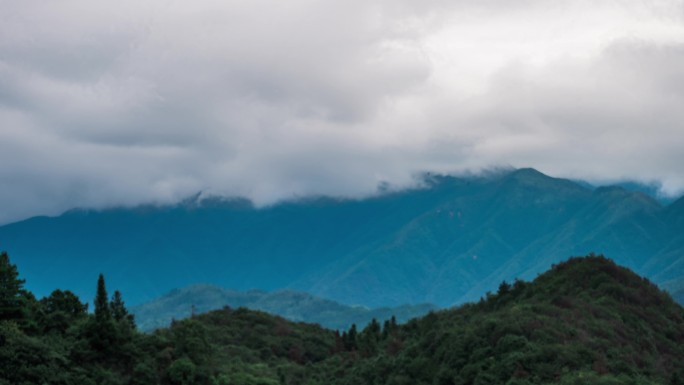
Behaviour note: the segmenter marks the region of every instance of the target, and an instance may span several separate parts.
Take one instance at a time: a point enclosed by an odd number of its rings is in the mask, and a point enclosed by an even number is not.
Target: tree
[[[100,274],[98,279],[97,288],[96,298],[94,303],[95,307],[94,311],[96,320],[98,324],[102,324],[106,323],[111,320],[112,316],[105,284],[104,276]]]
[[[348,351],[353,351],[357,350],[358,345],[357,344],[357,338],[358,334],[356,324],[352,324],[347,334],[345,342],[345,349]]]
[[[58,289],[53,291],[49,296],[40,300],[38,321],[43,332],[57,331],[63,333],[78,319],[86,317],[88,305],[81,303],[79,298],[73,293],[67,290],[63,291]]]
[[[130,382],[131,385],[144,385],[155,384],[159,383],[156,369],[154,363],[152,362],[143,361],[136,364],[134,367]]]
[[[125,306],[124,302],[121,295],[120,291],[116,290],[113,296],[110,304],[110,308],[112,316],[115,321],[120,322],[124,321],[132,327],[134,326],[134,322],[133,315],[129,313]]]
[[[78,317],[87,314],[88,305],[81,302],[79,298],[72,292],[68,290],[63,291],[58,289],[52,292],[49,297],[46,297],[40,300],[42,310],[48,313],[63,312],[74,317]]]
[[[104,277],[100,274],[98,280],[97,287],[97,291],[94,303],[94,319],[91,317],[86,328],[87,337],[89,341],[95,357],[98,360],[103,360],[112,359],[111,351],[115,349],[116,329],[112,316],[109,301],[107,294]]]
[[[15,322],[0,322],[0,384],[32,384],[63,383],[58,378],[62,373],[59,366],[61,357],[57,351],[40,338],[26,335]]]
[[[135,349],[131,349],[131,343],[135,338],[135,327],[133,317],[126,308],[120,292],[116,289],[110,303],[110,310],[112,315],[113,335],[112,344],[116,345],[115,355],[120,362],[134,362]]]
[[[22,308],[22,300],[25,295],[23,288],[24,280],[18,278],[18,273],[16,265],[12,264],[7,253],[3,251],[0,254],[0,321],[5,320],[20,320],[25,317]]]
[[[363,355],[367,357],[375,354],[377,350],[379,340],[381,336],[381,329],[380,325],[374,317],[372,320],[360,334],[359,337],[358,346]]]
[[[501,296],[505,295],[509,293],[511,289],[511,285],[509,284],[508,284],[505,280],[500,283],[497,294],[500,296]]]
[[[389,336],[393,334],[397,329],[397,325],[396,316],[392,315],[390,320],[386,320],[384,323],[382,331],[382,338],[385,339]]]
[[[168,377],[171,383],[175,385],[188,385],[193,384],[196,374],[197,369],[193,361],[186,357],[182,357],[171,364],[167,371]]]
[[[201,322],[192,319],[188,319],[177,323],[173,331],[173,335],[174,349],[177,354],[187,357],[195,363],[199,364],[203,364],[211,355],[213,347],[209,336],[209,332],[206,326]]]

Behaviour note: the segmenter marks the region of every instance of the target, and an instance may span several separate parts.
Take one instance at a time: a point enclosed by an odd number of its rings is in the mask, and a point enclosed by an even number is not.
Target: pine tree
[[[380,325],[377,320],[374,317],[366,327],[366,331],[375,339],[378,339],[380,335],[381,331],[381,329]]]
[[[344,338],[346,337],[346,333],[345,333],[341,335],[339,331],[340,330],[335,330],[335,335],[334,333],[335,339],[335,350],[333,350],[337,353],[344,351]]]
[[[508,284],[504,279],[499,286],[497,293],[500,297],[509,293],[511,289],[511,285],[509,284]]]
[[[94,303],[95,307],[94,311],[96,320],[98,324],[104,324],[111,320],[112,316],[107,293],[104,278],[102,274],[100,274],[98,279],[97,288],[97,292]]]
[[[382,337],[380,337],[384,340],[386,340],[389,335],[390,331],[390,322],[389,320],[385,320],[383,325],[382,332]]]
[[[345,341],[345,347],[347,351],[353,351],[357,350],[358,345],[357,344],[357,340],[358,334],[356,324],[352,324],[347,334],[347,337]]]
[[[391,318],[391,319],[385,321],[383,326],[382,333],[382,338],[385,339],[390,335],[394,333],[394,332],[397,328],[397,323],[396,318],[393,314]]]
[[[116,321],[122,320],[127,315],[127,311],[124,305],[120,291],[116,290],[112,298],[110,305],[112,316]]]
[[[93,350],[93,357],[98,361],[113,359],[112,351],[116,349],[116,345],[117,333],[115,324],[113,320],[109,300],[107,294],[104,277],[101,273],[98,279],[96,296],[94,302],[94,317],[90,318],[87,328],[87,337]]]
[[[381,336],[381,330],[380,325],[374,317],[372,320],[360,334],[358,341],[358,347],[362,354],[367,357],[375,354],[377,350],[379,340]]]
[[[18,320],[22,319],[24,314],[22,310],[22,298],[24,295],[23,285],[25,281],[18,278],[18,273],[16,265],[12,264],[7,253],[3,251],[0,254],[0,321],[5,320]]]
[[[118,322],[125,321],[131,325],[129,326],[134,326],[133,315],[129,314],[128,310],[126,308],[123,300],[120,291],[116,290],[112,298],[110,305],[111,313],[114,320]]]

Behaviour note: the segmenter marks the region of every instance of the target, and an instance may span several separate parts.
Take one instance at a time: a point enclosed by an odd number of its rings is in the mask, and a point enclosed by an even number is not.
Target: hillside
[[[349,368],[349,376],[339,383],[351,384],[366,381],[376,383],[437,383],[458,384],[549,383],[636,384],[657,383],[666,384],[684,368],[684,309],[648,281],[602,257],[573,258],[554,267],[530,283],[518,281],[511,285],[502,284],[497,292],[478,303],[436,313],[411,322],[399,329],[398,338],[403,349],[395,355],[380,353],[361,359]]]
[[[209,285],[194,285],[185,288],[173,290],[161,298],[139,305],[131,307],[131,312],[135,317],[139,330],[148,331],[169,326],[172,320],[180,320],[191,316],[193,309],[198,314],[225,307],[238,308],[243,307],[281,316],[291,321],[302,321],[319,324],[330,329],[347,329],[353,324],[364,326],[374,319],[388,319],[393,316],[401,323],[435,310],[435,306],[429,304],[413,305],[405,305],[400,307],[371,309],[360,306],[347,306],[336,302],[315,297],[308,294],[289,290],[281,290],[273,292],[255,291],[240,292]]]
[[[296,353],[287,364],[272,362],[259,371],[249,372],[254,376],[262,376],[263,383],[318,384],[486,384],[665,384],[676,383],[684,370],[684,309],[650,282],[600,256],[571,259],[556,266],[530,283],[521,281],[501,285],[497,293],[489,295],[478,303],[433,313],[400,326],[390,324],[369,326],[350,340],[351,331],[336,339],[319,337],[328,354],[310,344],[310,337],[292,341]],[[237,313],[226,310],[197,317],[193,320],[218,333],[234,349],[241,345],[235,326],[227,326],[249,314],[258,319],[257,313]],[[260,320],[253,327],[243,324],[246,330],[261,329],[258,340],[250,349],[266,346],[279,346],[275,324]]]
[[[306,384],[350,385],[355,384],[453,384],[572,384],[679,385],[684,377],[684,309],[651,282],[601,256],[589,256],[560,263],[531,282],[502,283],[496,293],[457,308],[434,312],[399,326],[394,321],[372,322],[363,330],[353,327],[341,334],[314,325],[293,322],[258,311],[226,308],[195,316],[148,335],[135,332],[126,318],[116,318],[115,313],[103,315],[103,305],[96,306],[94,315],[63,313],[75,303],[54,301],[65,294],[53,294],[50,299],[31,304],[30,298],[23,309],[36,318],[17,316],[18,321],[7,321],[0,311],[0,384],[28,384],[49,382],[55,384],[192,384],[196,385],[233,384],[247,385]],[[71,317],[71,323],[62,324],[63,317]]]
[[[98,211],[74,210],[54,218],[39,217],[0,227],[0,246],[12,254],[36,293],[44,296],[54,287],[69,287],[85,298],[90,289],[89,278],[103,271],[134,305],[160,297],[172,289],[202,282],[243,291],[293,289],[346,304],[374,307],[432,303],[442,307],[478,299],[486,291],[495,290],[499,282],[517,277],[530,279],[565,256],[601,252],[659,283],[676,282],[684,277],[684,205],[681,199],[667,206],[642,193],[614,186],[592,189],[578,183],[546,176],[531,169],[468,177],[425,176],[422,187],[358,200],[310,198],[257,209],[245,200],[205,199],[195,198],[175,206],[121,208]]]

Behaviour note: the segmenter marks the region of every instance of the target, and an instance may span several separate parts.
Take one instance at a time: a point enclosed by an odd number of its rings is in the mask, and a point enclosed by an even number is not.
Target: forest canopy
[[[208,384],[581,384],[682,384],[684,369],[684,310],[655,285],[602,256],[575,257],[553,267],[532,282],[502,282],[496,293],[489,293],[478,302],[436,312],[401,325],[393,318],[382,321],[374,320],[361,329],[355,325],[342,333],[311,324],[297,323],[254,310],[225,308],[172,323],[171,327],[146,334],[136,330],[134,319],[128,312],[120,292],[109,295],[103,274],[94,283],[95,295],[92,310],[70,291],[58,289],[39,301],[26,289],[17,269],[4,251],[0,256],[0,385],[48,384]]]

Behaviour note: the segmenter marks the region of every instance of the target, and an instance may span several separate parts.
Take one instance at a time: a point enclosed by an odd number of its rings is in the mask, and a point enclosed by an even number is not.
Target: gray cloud
[[[654,5],[635,0],[612,2],[575,1],[556,4],[533,0],[513,3],[497,1],[372,1],[318,2],[309,0],[232,2],[152,0],[94,4],[83,0],[4,2],[0,23],[0,197],[0,223],[38,214],[54,214],[75,206],[101,207],[149,202],[170,203],[200,190],[217,194],[248,196],[263,205],[288,197],[315,194],[358,196],[373,193],[383,181],[398,187],[412,185],[415,172],[428,171],[452,173],[500,165],[531,166],[551,174],[599,181],[626,178],[660,182],[667,193],[678,194],[684,189],[683,120],[684,74],[684,9],[679,1],[664,1]]]

